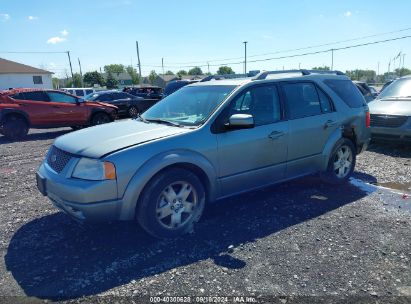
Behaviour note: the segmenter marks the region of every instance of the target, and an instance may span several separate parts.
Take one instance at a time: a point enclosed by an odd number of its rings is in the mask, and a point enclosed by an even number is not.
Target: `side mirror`
[[[248,114],[232,114],[234,115],[230,116],[228,124],[226,124],[226,127],[230,129],[238,129],[253,128],[254,126],[254,119],[252,115]]]

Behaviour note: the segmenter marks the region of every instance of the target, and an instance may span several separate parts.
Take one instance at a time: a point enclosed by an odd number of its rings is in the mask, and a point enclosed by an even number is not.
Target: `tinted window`
[[[13,99],[24,100],[25,98],[24,93],[20,93],[16,94],[9,96],[13,98]]]
[[[276,86],[260,86],[249,89],[238,97],[235,100],[232,105],[232,109],[230,111],[230,116],[234,114],[249,114],[253,115],[254,121],[256,126],[268,124],[273,123],[281,119],[281,111],[278,93]]]
[[[321,107],[323,113],[329,113],[333,111],[333,108],[332,103],[329,97],[321,90],[317,89],[318,94],[319,96]]]
[[[286,98],[288,114],[290,119],[294,119],[322,114],[321,109],[320,102],[315,85],[311,83],[286,83],[282,84],[283,90]]]
[[[93,93],[93,90],[85,90],[85,94],[87,95]]]
[[[36,84],[43,84],[42,77],[43,76],[33,76],[33,83]]]
[[[82,90],[75,90],[75,95],[80,96],[84,96],[84,91]]]
[[[55,92],[47,92],[47,94],[52,102],[72,103],[76,103],[77,99],[74,97],[63,93]]]
[[[181,88],[189,84],[189,82],[187,81],[174,81],[167,84],[164,90],[164,93],[165,95],[169,95]]]
[[[47,96],[45,92],[41,91],[35,91],[31,92],[25,92],[24,95],[26,100],[41,101],[49,101],[49,97]]]
[[[354,108],[358,108],[364,106],[365,102],[364,98],[360,92],[353,83],[349,80],[340,80],[330,79],[323,82],[336,93],[349,107]]]
[[[110,101],[112,100],[112,96],[109,94],[102,94],[97,97],[93,99],[95,100],[98,101]]]

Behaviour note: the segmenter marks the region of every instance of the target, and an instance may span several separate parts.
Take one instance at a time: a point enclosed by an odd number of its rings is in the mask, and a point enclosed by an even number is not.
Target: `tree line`
[[[131,66],[125,66],[121,64],[110,64],[103,67],[107,77],[103,77],[103,74],[97,71],[88,72],[83,75],[83,77],[78,73],[73,73],[73,78],[69,78],[66,84],[67,87],[82,87],[83,85],[87,87],[96,85],[101,87],[105,86],[109,89],[117,88],[118,84],[118,80],[114,76],[114,74],[119,75],[126,72],[130,77],[133,85],[138,85],[141,81],[140,77],[136,69]],[[368,83],[383,83],[389,80],[411,74],[411,70],[406,68],[398,68],[391,72],[387,72],[378,76],[374,70],[361,70],[363,69],[348,70],[344,73],[353,80],[364,81]],[[180,70],[176,73],[169,70],[165,72],[165,75],[175,75],[181,78],[184,76],[211,75],[211,73],[204,73],[200,67],[193,67],[187,71],[185,70]],[[235,74],[232,68],[228,66],[221,66],[217,71],[218,75]],[[148,74],[148,79],[150,83],[154,82],[158,75],[154,69]],[[313,67],[312,70],[330,70],[330,66],[320,66],[318,67]],[[58,87],[59,80],[57,78],[53,78],[53,86]]]

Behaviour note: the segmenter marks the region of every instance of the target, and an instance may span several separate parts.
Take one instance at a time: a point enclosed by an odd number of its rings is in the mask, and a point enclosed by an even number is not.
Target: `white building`
[[[4,59],[0,58],[0,90],[12,88],[37,88],[52,89],[52,72],[36,68],[26,65]]]

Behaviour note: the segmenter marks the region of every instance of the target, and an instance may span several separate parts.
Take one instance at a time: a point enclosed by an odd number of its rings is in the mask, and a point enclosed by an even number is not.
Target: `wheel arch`
[[[172,168],[182,168],[193,172],[202,181],[206,194],[206,202],[215,200],[216,196],[216,185],[217,175],[216,171],[210,162],[202,155],[196,152],[184,150],[185,151],[176,151],[160,154],[152,158],[143,164],[137,171],[131,179],[126,188],[122,199],[123,203],[120,212],[120,220],[130,220],[134,219],[135,211],[142,192],[149,182],[159,174]]]
[[[29,128],[31,125],[30,119],[28,115],[28,114],[23,111],[16,109],[11,109],[5,108],[0,111],[0,123],[2,123],[5,118],[11,115],[15,115],[23,117],[27,123]]]
[[[108,116],[110,120],[110,121],[114,121],[113,120],[111,116],[108,112],[103,109],[99,108],[93,108],[91,111],[89,119],[89,123],[91,126],[93,118],[96,114],[102,113]]]

